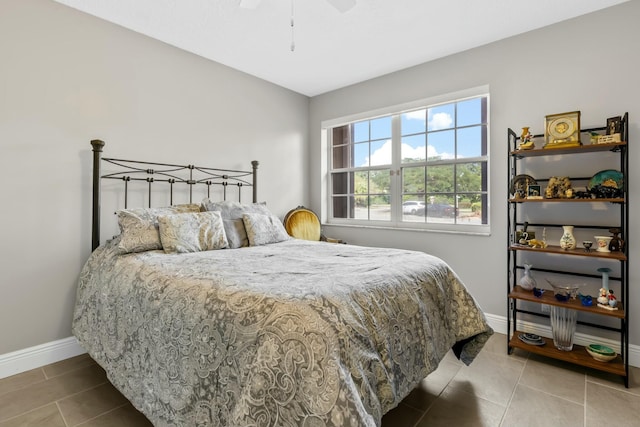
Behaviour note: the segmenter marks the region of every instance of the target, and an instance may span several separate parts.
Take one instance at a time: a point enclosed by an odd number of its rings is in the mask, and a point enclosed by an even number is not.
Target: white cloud
[[[378,165],[383,165],[391,163],[392,153],[392,140],[387,140],[381,147],[372,153],[371,157],[366,159],[369,160],[369,164],[373,166]],[[365,160],[365,165],[368,163]]]
[[[371,165],[371,166],[391,164],[392,152],[392,144],[391,140],[387,140],[378,150],[374,151],[370,158],[366,158],[363,166]],[[423,148],[419,147],[415,148],[407,144],[402,144],[402,154],[403,158],[421,158],[424,154]],[[444,153],[438,153],[434,146],[427,146],[427,157],[430,158],[438,156],[444,159],[450,159],[454,158],[454,154]]]
[[[420,120],[424,122],[425,120],[425,111],[424,109],[422,110],[417,110],[405,113],[404,114],[405,117],[410,120]]]
[[[447,113],[437,113],[430,117],[429,122],[429,130],[437,130],[442,129],[451,128],[453,121],[452,117]]]

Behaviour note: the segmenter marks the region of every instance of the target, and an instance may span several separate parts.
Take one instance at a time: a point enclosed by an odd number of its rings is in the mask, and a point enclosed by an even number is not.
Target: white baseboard
[[[79,355],[86,352],[80,345],[74,336],[64,339],[0,355],[0,379]],[[575,343],[579,345],[587,345],[593,342],[603,343],[620,353],[620,342],[580,333],[575,334]],[[536,323],[519,321],[519,326],[522,330],[544,336],[551,336],[550,326],[542,325]],[[486,317],[489,324],[496,333],[507,334],[507,317],[487,314]],[[640,346],[629,345],[629,365],[640,368]]]
[[[619,340],[613,340],[581,333],[576,333],[574,339],[574,344],[585,346],[595,342],[606,345],[620,353],[620,344]],[[544,336],[551,337],[551,326],[543,325],[537,323],[518,320],[518,326],[519,330]],[[507,334],[507,321],[506,317],[494,315],[486,314],[486,317],[489,324],[496,333]],[[629,366],[640,367],[640,346],[634,345],[629,345]]]
[[[74,336],[67,338],[8,353],[0,356],[0,379],[56,362],[85,353],[86,352],[80,345]]]

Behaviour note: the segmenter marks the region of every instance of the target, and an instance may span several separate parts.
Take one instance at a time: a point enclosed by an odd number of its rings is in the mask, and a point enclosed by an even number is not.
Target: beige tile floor
[[[543,358],[518,350],[511,356],[506,355],[506,336],[495,334],[472,365],[466,367],[449,354],[437,370],[420,384],[402,403],[383,418],[383,427],[437,427],[441,426],[504,427],[565,427],[640,426],[640,368],[631,368],[630,388],[626,389],[620,377]],[[0,380],[0,427],[36,426],[40,427],[151,426],[150,422],[142,415],[108,382],[102,369],[87,356],[83,355]]]

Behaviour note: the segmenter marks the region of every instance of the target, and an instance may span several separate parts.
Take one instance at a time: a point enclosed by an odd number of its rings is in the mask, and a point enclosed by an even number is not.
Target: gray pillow
[[[121,253],[128,253],[162,249],[157,220],[158,216],[190,212],[200,212],[200,206],[196,204],[185,204],[166,207],[154,208],[138,208],[121,210],[117,212],[118,222],[122,236],[118,246]]]
[[[250,246],[257,246],[289,240],[290,238],[283,225],[277,217],[272,214],[266,215],[254,213],[245,213],[243,216],[243,220],[246,230]]]
[[[201,204],[203,211],[219,211],[223,220],[225,231],[230,248],[235,248],[246,247],[250,245],[244,223],[242,217],[244,213],[257,213],[267,215],[272,215],[264,203],[255,203],[245,204],[238,202],[228,201],[214,202],[205,197]]]
[[[158,217],[159,229],[161,241],[164,249],[166,253],[181,253],[205,251],[226,248],[228,244],[221,216],[219,212],[199,212],[197,213],[186,213],[170,215],[163,215]]]

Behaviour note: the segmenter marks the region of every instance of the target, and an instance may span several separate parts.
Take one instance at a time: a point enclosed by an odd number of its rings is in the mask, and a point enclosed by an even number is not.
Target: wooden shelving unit
[[[543,248],[515,243],[516,227],[525,223],[522,217],[533,204],[545,204],[544,209],[553,209],[560,204],[579,210],[591,204],[609,203],[619,206],[619,221],[614,224],[601,224],[594,218],[597,225],[582,225],[586,229],[597,229],[620,228],[623,236],[629,236],[628,177],[628,112],[622,120],[622,142],[599,144],[590,144],[565,148],[543,148],[527,150],[518,150],[517,145],[520,138],[513,130],[508,129],[508,145],[509,177],[510,181],[518,175],[518,166],[521,161],[527,161],[528,170],[535,170],[536,159],[548,156],[562,156],[611,151],[618,154],[620,170],[625,178],[624,197],[616,198],[508,198],[508,282],[507,286],[508,320],[508,351],[518,348],[537,354],[622,376],[627,387],[629,375],[629,333],[629,311],[626,306],[629,293],[629,281],[628,252],[626,246],[622,251],[600,252],[594,249],[587,251],[582,248],[567,250],[555,245],[549,245]],[[566,257],[565,268],[559,270],[557,261],[547,268],[543,265],[539,270],[548,273],[558,273],[566,275],[591,276],[585,272],[581,273],[569,270],[581,256],[613,266],[619,265],[620,276],[612,279],[619,282],[621,291],[616,293],[618,300],[617,311],[598,307],[594,297],[593,306],[584,306],[579,298],[562,301],[556,299],[553,290],[548,289],[539,297],[517,285],[518,270],[523,268],[526,258],[534,253]],[[573,344],[573,351],[557,350],[551,338],[543,337],[545,344],[539,346],[526,343],[517,337],[524,332],[519,327],[520,315],[531,315],[535,318],[548,318],[548,315],[531,311],[530,306],[522,308],[520,302],[534,303],[567,308],[583,313],[591,314],[593,318],[608,318],[619,322],[619,327],[609,326],[613,322],[591,323],[578,320],[578,324],[619,332],[620,338],[620,354],[610,362],[598,362],[581,346]],[[597,164],[584,164],[585,170],[593,169],[593,174],[603,168]],[[582,134],[590,132],[603,132],[607,127],[580,130]],[[536,227],[560,227],[560,224],[536,223]],[[542,257],[548,262],[551,258]],[[545,135],[533,135],[538,138]],[[576,180],[585,180],[576,176]],[[557,175],[563,175],[561,170]]]
[[[553,339],[542,337],[546,344],[541,346],[526,344],[517,337],[522,331],[515,330],[508,343],[509,347],[514,348],[519,348],[537,354],[555,359],[559,359],[583,366],[607,372],[626,377],[625,364],[620,354],[610,362],[601,362],[592,358],[583,346],[575,345],[571,352],[557,350],[554,346]]]

